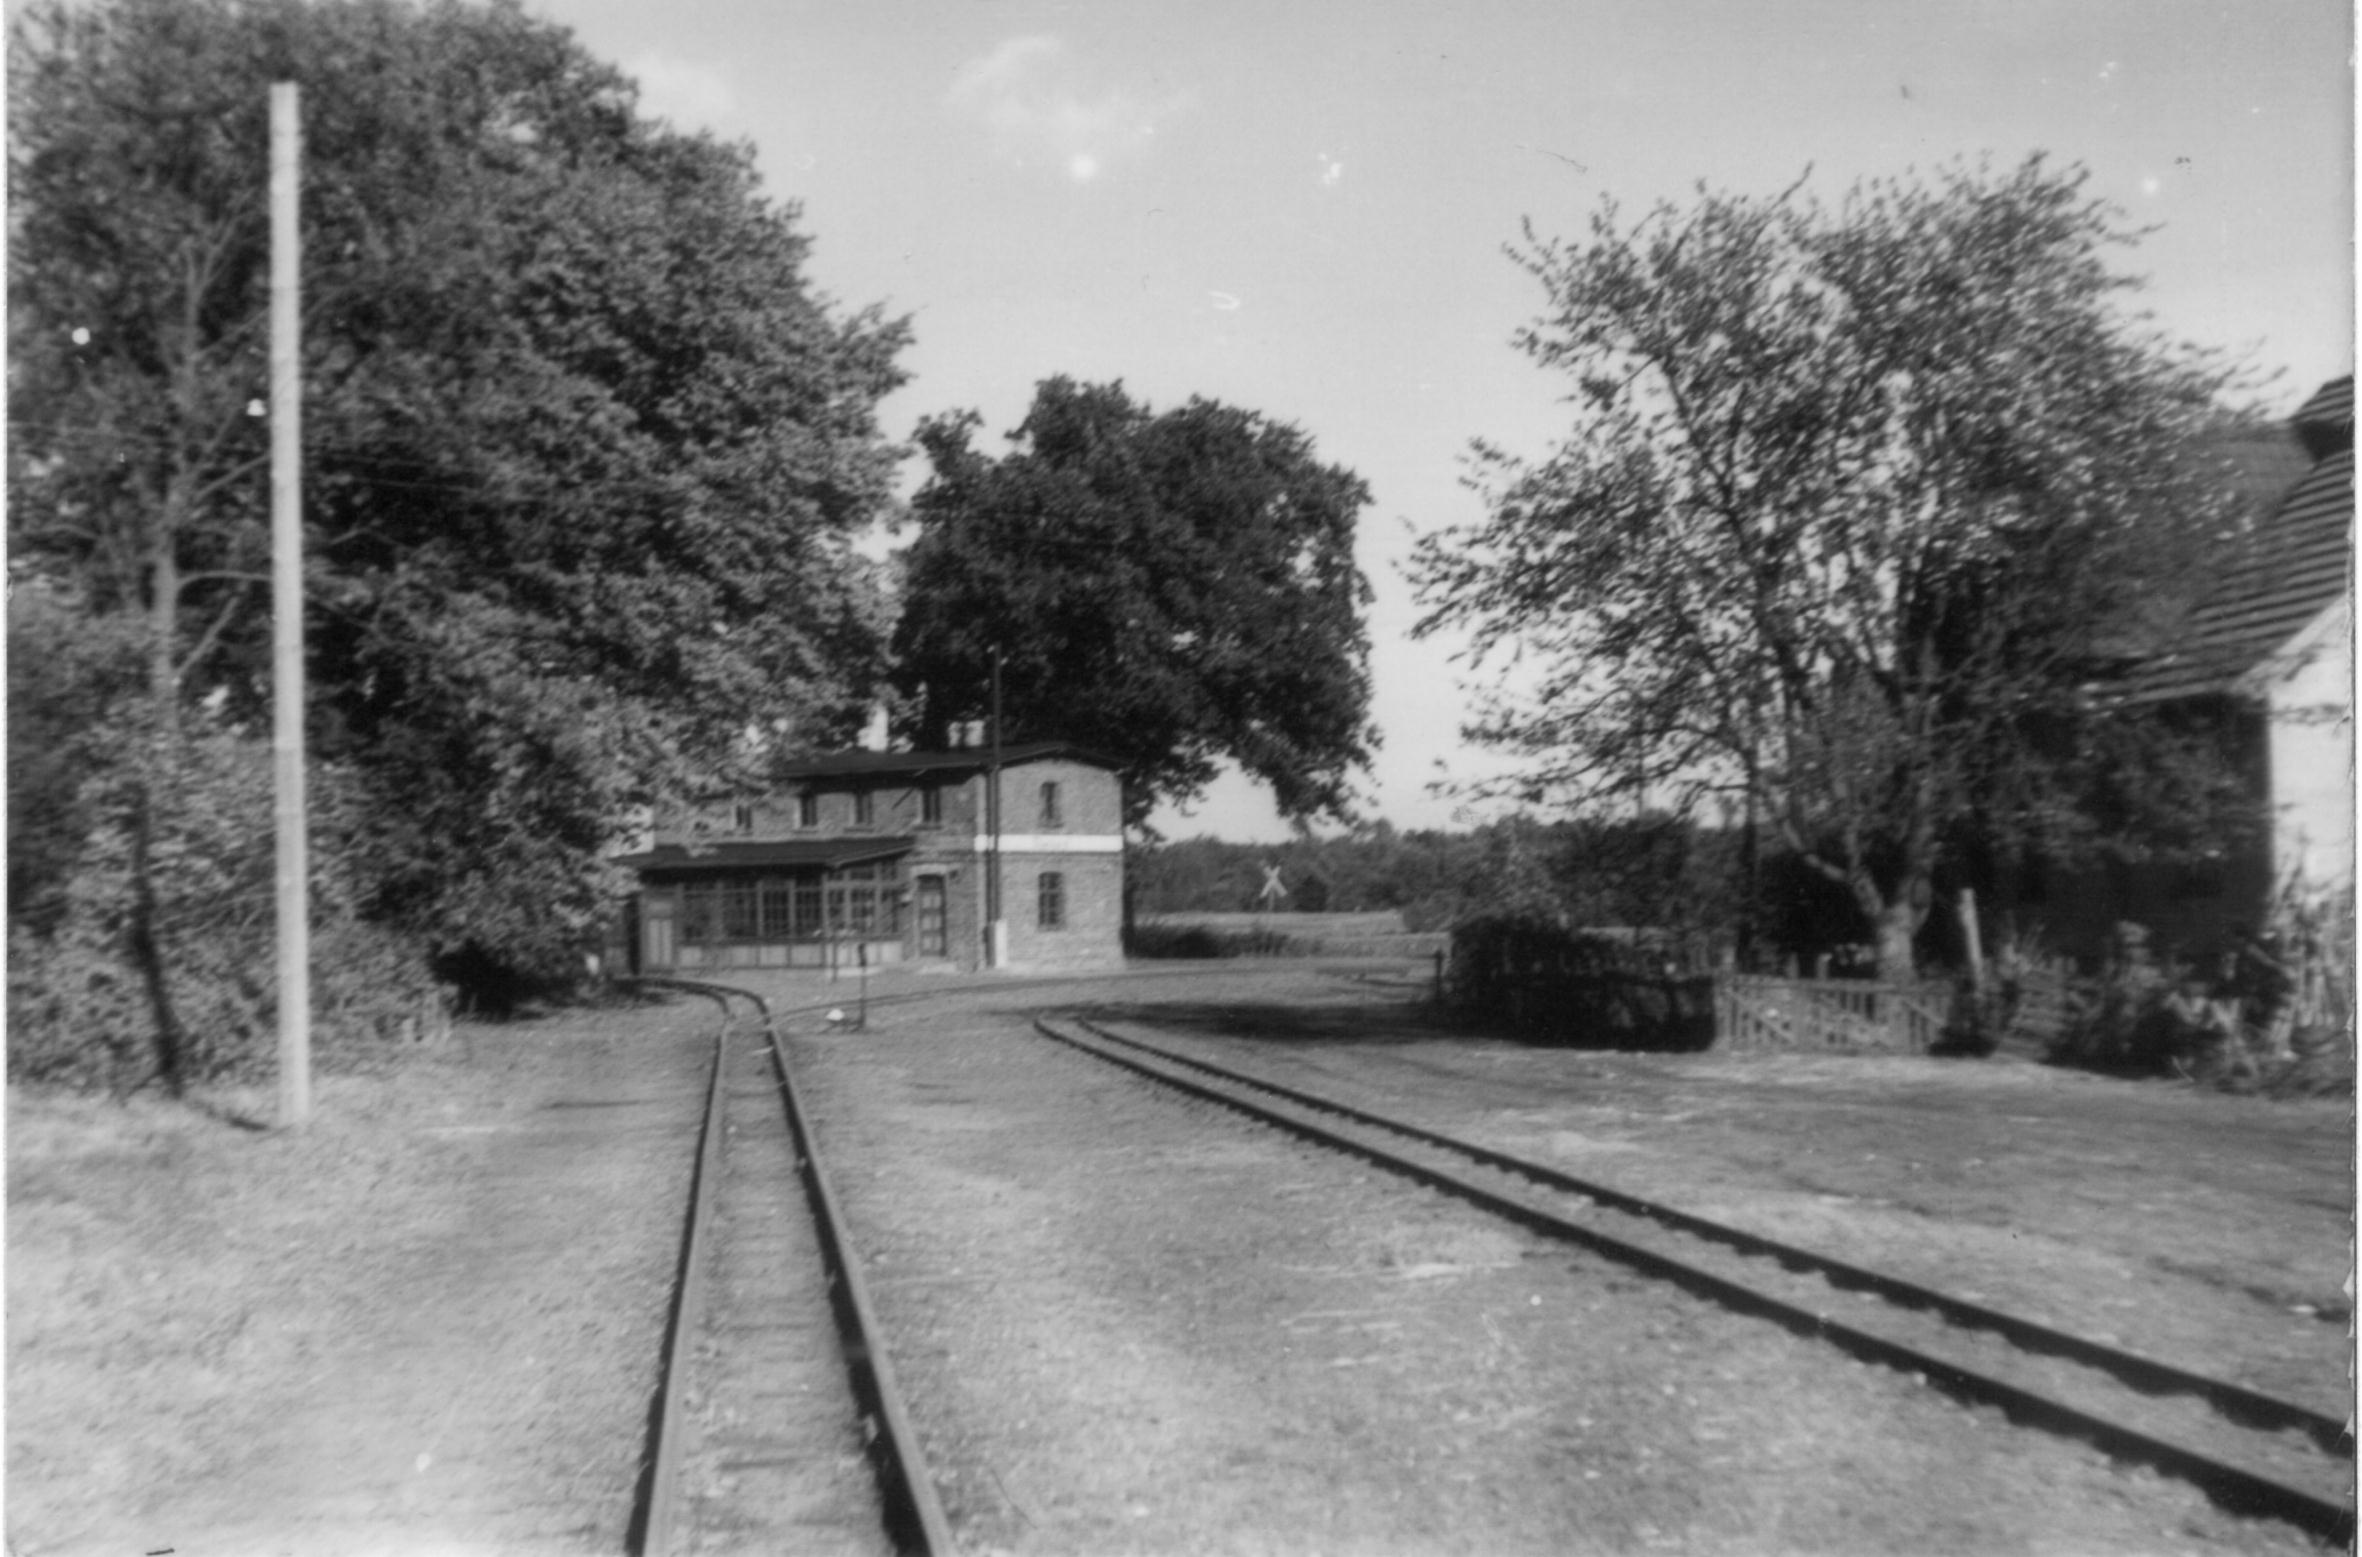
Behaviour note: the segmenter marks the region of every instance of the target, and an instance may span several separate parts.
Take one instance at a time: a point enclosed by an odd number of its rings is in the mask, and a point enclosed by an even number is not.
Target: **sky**
[[[2003,169],[2036,150],[2089,169],[2092,190],[2153,231],[2119,263],[2150,280],[2141,302],[2172,336],[2234,351],[2276,378],[2262,398],[2282,413],[2353,364],[2353,13],[2346,0],[1561,0],[1407,4],[1399,0],[871,0],[526,0],[640,82],[645,113],[753,145],[771,197],[800,206],[815,283],[839,303],[911,318],[910,382],[882,408],[889,436],[904,438],[921,415],[974,408],[997,449],[1047,376],[1116,381],[1159,410],[1202,394],[1294,424],[1373,488],[1357,549],[1372,586],[1373,712],[1384,742],[1360,788],[1364,813],[1405,828],[1462,826],[1487,814],[1450,791],[1505,767],[1458,735],[1479,671],[1455,662],[1457,640],[1412,638],[1420,610],[1401,571],[1414,535],[1482,519],[1481,500],[1461,483],[1471,438],[1538,457],[1565,428],[1557,386],[1509,345],[1544,301],[1537,282],[1504,254],[1529,219],[1540,236],[1579,237],[1605,197],[1632,217],[1708,188],[1765,196],[1799,181],[1832,201],[1857,182],[1984,156]],[[1235,776],[1155,824],[1169,837],[1281,838],[1288,831],[1257,787]]]

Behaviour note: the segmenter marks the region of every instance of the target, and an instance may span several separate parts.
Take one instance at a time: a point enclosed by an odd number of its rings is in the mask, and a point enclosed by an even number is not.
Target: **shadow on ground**
[[[1087,1020],[1138,1024],[1186,1034],[1292,1046],[1350,1043],[1357,1045],[1405,1044],[1477,1036],[1433,1018],[1426,1010],[1403,1001],[1379,999],[1305,1005],[1274,1001],[1219,1001],[1156,1003],[1107,1002],[1074,1008],[1074,1014]]]
[[[1282,1045],[1355,1044],[1359,1045],[1507,1041],[1529,1046],[1613,1052],[1690,1053],[1709,1049],[1714,1039],[1712,1011],[1637,1009],[1629,1002],[1600,1008],[1554,1011],[1510,1027],[1438,1011],[1429,1001],[1394,995],[1311,1004],[1245,1000],[1162,1003],[1108,1003],[1079,1008],[1076,1014],[1095,1020],[1139,1023],[1186,1033]]]

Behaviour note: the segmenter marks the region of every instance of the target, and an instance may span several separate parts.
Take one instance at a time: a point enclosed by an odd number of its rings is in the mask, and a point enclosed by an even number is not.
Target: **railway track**
[[[2349,1426],[2318,1411],[1647,1200],[1516,1157],[1071,1018],[1042,1018],[1034,1025],[1045,1036],[1165,1084],[1386,1168],[1723,1304],[1827,1341],[1862,1359],[1907,1372],[1965,1401],[1998,1407],[2014,1421],[2085,1440],[2112,1455],[2188,1480],[2230,1512],[2285,1520],[2318,1538],[2348,1545],[2354,1540],[2353,1440]]]
[[[629,1545],[653,1557],[690,1550],[951,1553],[950,1528],[909,1418],[860,1265],[785,1061],[777,1018],[759,995],[724,986],[665,980],[667,986],[713,999],[723,1006],[661,1371]],[[801,1205],[787,1192],[790,1177],[801,1182]]]
[[[864,1022],[870,1013],[934,1001],[979,988],[1002,995],[1074,986],[1075,974],[1022,979],[998,978],[926,989],[832,997],[776,1010],[759,994],[731,985],[668,977],[631,982],[714,1000],[721,1012],[660,1373],[627,1543],[634,1553],[728,1550],[950,1553],[954,1539],[895,1376],[868,1287],[787,1065],[782,1024],[799,1017]],[[845,1395],[833,1432],[808,1397],[832,1390]],[[803,1187],[801,1210],[782,1193],[790,1176]],[[868,1476],[845,1476],[847,1459],[867,1461]]]

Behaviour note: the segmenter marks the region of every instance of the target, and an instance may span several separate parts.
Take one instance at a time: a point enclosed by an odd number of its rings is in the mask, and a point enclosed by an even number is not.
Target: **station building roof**
[[[781,780],[841,777],[946,775],[982,771],[992,765],[993,753],[989,746],[932,751],[855,751],[835,753],[788,764],[773,770]],[[998,758],[1003,766],[1055,758],[1113,770],[1119,766],[1116,760],[1066,741],[1037,741],[1003,746]]]

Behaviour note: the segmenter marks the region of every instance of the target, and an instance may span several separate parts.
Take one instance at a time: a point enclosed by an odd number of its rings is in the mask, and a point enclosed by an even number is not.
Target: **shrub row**
[[[1452,932],[1445,981],[1446,1001],[1457,1014],[1538,1041],[1633,1049],[1704,1049],[1714,1040],[1714,1011],[1711,978],[1678,975],[1667,945],[1645,936],[1577,930],[1538,914],[1512,912],[1477,916],[1462,922]]]
[[[1252,957],[1278,957],[1312,955],[1308,946],[1271,929],[1225,930],[1203,925],[1150,923],[1129,926],[1123,937],[1126,956],[1145,959],[1206,960]]]

